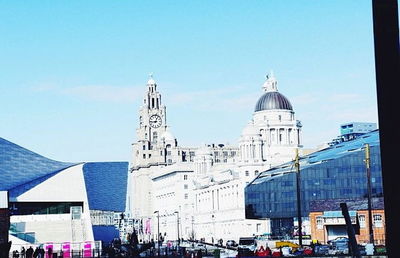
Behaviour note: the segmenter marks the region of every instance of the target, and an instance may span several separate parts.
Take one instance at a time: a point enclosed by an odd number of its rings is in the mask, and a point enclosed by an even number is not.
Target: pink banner
[[[45,244],[45,257],[47,258],[51,258],[53,257],[52,252],[53,254],[53,243],[51,242],[49,242]]]
[[[71,256],[71,247],[70,242],[64,242],[62,245],[63,257],[68,258],[72,257]]]
[[[83,257],[92,257],[92,245],[90,241],[86,241],[84,244],[83,253]]]
[[[147,234],[151,234],[151,219],[147,219],[146,223],[145,232]]]

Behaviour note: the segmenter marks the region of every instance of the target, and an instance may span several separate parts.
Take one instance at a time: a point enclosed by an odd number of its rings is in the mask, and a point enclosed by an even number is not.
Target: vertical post
[[[399,158],[397,152],[393,150],[399,146],[398,129],[394,124],[393,116],[393,112],[396,108],[398,101],[397,89],[400,84],[400,77],[398,76],[400,72],[399,26],[398,11],[398,0],[372,0],[373,26],[376,82],[379,125],[380,145],[384,194],[385,218],[386,242],[387,252],[389,257],[394,257],[398,256],[398,237],[400,234],[400,213],[398,209],[393,209],[393,204],[400,203],[400,196],[398,193],[398,175],[397,171]]]
[[[299,244],[301,248],[302,246],[302,226],[301,207],[301,197],[300,184],[301,186],[300,170],[299,157],[298,148],[296,148],[295,166],[296,168],[296,183],[297,203],[297,211],[299,235]]]
[[[369,230],[369,242],[373,244],[374,244],[373,224],[372,209],[371,199],[372,197],[371,181],[370,164],[370,148],[369,144],[365,144],[365,156],[366,170],[367,182],[368,200],[368,204]]]
[[[179,227],[179,212],[177,211],[173,212],[177,214],[177,235],[178,243],[177,241],[179,247],[180,244],[180,240]]]
[[[157,233],[157,242],[158,256],[160,256],[160,240],[159,225],[159,211],[155,211],[154,213],[157,213],[157,230],[158,228]]]
[[[355,235],[355,232],[351,222],[351,219],[348,212],[347,204],[345,203],[340,203],[340,206],[342,211],[342,215],[344,216],[346,224],[347,231],[350,243],[352,257],[361,258],[361,256],[358,247]]]

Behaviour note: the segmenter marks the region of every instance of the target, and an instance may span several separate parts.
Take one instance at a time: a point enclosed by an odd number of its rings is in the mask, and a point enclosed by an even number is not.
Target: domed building
[[[140,123],[137,132],[137,142],[133,143],[133,156],[130,179],[128,214],[135,219],[141,221],[145,220],[152,230],[146,230],[140,223],[135,226],[141,240],[157,239],[158,235],[153,233],[158,231],[167,239],[174,240],[178,237],[199,239],[203,238],[207,242],[233,239],[238,241],[239,237],[266,233],[271,228],[268,221],[245,219],[244,190],[245,186],[256,178],[258,174],[274,166],[294,159],[296,149],[301,147],[301,123],[295,119],[293,107],[288,99],[278,91],[276,78],[271,72],[262,86],[263,93],[255,103],[255,108],[250,121],[243,129],[239,138],[238,145],[208,144],[198,147],[181,147],[166,125],[166,108],[161,102],[161,95],[157,90],[157,84],[152,77],[148,80],[147,89],[140,112]],[[177,215],[180,231],[176,231]]]

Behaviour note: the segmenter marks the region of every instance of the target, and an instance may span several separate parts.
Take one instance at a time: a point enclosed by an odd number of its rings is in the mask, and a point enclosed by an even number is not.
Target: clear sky
[[[131,143],[136,140],[135,131],[138,125],[138,111],[145,91],[149,73],[153,73],[167,109],[167,123],[181,146],[195,146],[205,143],[227,143],[236,144],[243,128],[251,118],[257,100],[262,94],[262,85],[268,72],[272,69],[278,81],[278,90],[291,101],[296,117],[303,123],[303,142],[305,147],[314,147],[338,136],[340,124],[353,121],[378,122],[377,109],[371,0],[331,0],[177,1],[0,1],[0,136],[47,157],[62,161],[130,161]]]

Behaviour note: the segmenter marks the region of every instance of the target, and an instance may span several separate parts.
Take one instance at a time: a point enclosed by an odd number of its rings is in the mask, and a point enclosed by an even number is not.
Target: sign
[[[62,247],[63,257],[68,258],[72,257],[71,256],[71,246],[70,242],[64,242],[62,245]]]
[[[83,249],[83,257],[92,257],[92,243],[90,241],[86,241],[84,244]]]
[[[374,245],[370,243],[366,244],[365,247],[366,255],[373,255],[374,253]]]
[[[8,191],[0,191],[0,208],[8,208]]]
[[[10,223],[10,216],[8,206],[8,192],[6,191],[0,191],[0,244],[4,243],[8,243],[8,239]]]
[[[53,243],[51,242],[47,243],[45,245],[45,257],[48,258],[52,258],[53,256],[52,254],[54,249],[53,248]]]

